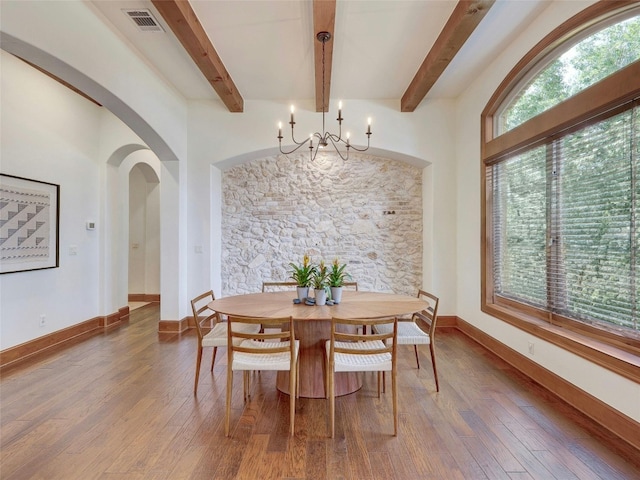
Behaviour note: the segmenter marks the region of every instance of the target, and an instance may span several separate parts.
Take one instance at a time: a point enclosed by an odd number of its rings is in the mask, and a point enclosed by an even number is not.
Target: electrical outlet
[[[534,343],[532,342],[528,342],[528,350],[529,354],[533,356],[534,354]]]
[[[40,315],[39,325],[40,327],[44,327],[46,323],[46,315],[42,314],[43,315]]]

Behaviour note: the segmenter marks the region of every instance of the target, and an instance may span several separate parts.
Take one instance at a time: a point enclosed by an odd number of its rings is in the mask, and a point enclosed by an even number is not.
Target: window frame
[[[529,82],[539,75],[551,64],[559,58],[568,50],[572,48],[583,40],[610,26],[621,22],[637,15],[635,8],[625,8],[619,9],[619,6],[614,9],[614,13],[606,16],[596,22],[589,22],[573,32],[570,37],[563,40],[561,44],[563,48],[559,51],[554,50],[560,42],[554,42],[551,48],[545,49],[536,56],[534,62],[525,66],[525,70],[519,75],[516,83],[509,83],[508,90],[493,115],[494,121],[493,130],[497,131],[502,129],[502,117],[505,111],[511,107],[516,97],[528,86]]]
[[[487,167],[498,163],[505,157],[577,127],[585,127],[640,98],[640,61],[636,61],[621,70],[509,131],[498,136],[495,132],[499,110],[536,65],[566,41],[570,42],[594,25],[638,7],[638,1],[601,1],[584,10],[559,26],[527,53],[505,78],[487,104],[481,116],[481,310],[518,328],[552,343],[632,380],[640,383],[640,337],[618,335],[614,330],[591,325],[520,302],[495,295],[493,281],[492,192],[487,189]]]

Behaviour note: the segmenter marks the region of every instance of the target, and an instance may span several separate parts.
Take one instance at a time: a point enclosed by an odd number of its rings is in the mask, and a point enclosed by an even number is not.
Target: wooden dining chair
[[[262,292],[274,291],[291,290],[296,290],[297,284],[296,282],[290,281],[277,282],[275,281],[266,281],[262,283]]]
[[[343,282],[343,288],[350,290],[358,291],[358,282],[354,281],[349,281],[351,282]]]
[[[330,435],[333,439],[335,432],[335,372],[365,372],[369,371],[378,373],[378,397],[380,397],[382,372],[391,372],[392,382],[392,395],[394,423],[394,435],[397,435],[398,421],[396,372],[397,358],[396,351],[398,322],[396,317],[365,319],[349,319],[333,317],[331,325],[331,337],[325,344],[326,356],[326,390],[329,402]],[[358,327],[363,324],[372,328],[383,324],[389,326],[389,333],[369,334],[358,333]]]
[[[233,387],[233,372],[238,371],[243,371],[243,390],[245,403],[250,393],[250,371],[289,371],[290,413],[290,435],[294,435],[295,400],[299,390],[299,380],[297,369],[299,346],[300,342],[295,339],[294,325],[292,317],[274,318],[239,317],[229,315],[228,348],[225,435],[229,436],[230,428],[231,402]],[[279,329],[274,332],[268,331],[273,328]],[[265,327],[264,331],[260,331],[261,325]]]
[[[436,388],[439,393],[439,386],[436,363],[435,348],[435,336],[439,298],[432,293],[419,289],[417,297],[427,301],[429,305],[422,311],[414,313],[410,321],[402,321],[398,322],[398,345],[413,345],[418,369],[420,368],[419,358],[417,345],[429,345],[434,375]],[[374,327],[375,333],[384,333],[390,331],[390,327],[386,325],[379,325]]]
[[[211,373],[213,370],[218,347],[223,347],[227,345],[227,322],[222,320],[221,316],[216,312],[210,309],[208,304],[215,300],[214,291],[210,290],[199,295],[191,300],[192,312],[198,339],[195,381],[194,386],[194,395],[197,394],[198,383],[203,350],[204,347],[213,347],[211,366]],[[250,330],[257,330],[255,327],[251,326]]]

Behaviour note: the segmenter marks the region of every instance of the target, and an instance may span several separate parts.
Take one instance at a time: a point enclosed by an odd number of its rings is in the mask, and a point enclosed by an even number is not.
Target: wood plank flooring
[[[398,437],[392,437],[393,425],[390,393],[377,399],[375,374],[366,374],[363,390],[336,400],[336,439],[328,439],[326,400],[300,398],[296,405],[296,436],[288,437],[288,397],[275,390],[275,375],[268,371],[252,375],[253,396],[243,405],[241,376],[234,381],[231,439],[224,436],[226,350],[219,351],[213,376],[208,372],[211,350],[206,348],[198,394],[192,395],[196,342],[193,331],[181,336],[156,333],[159,314],[157,304],[133,310],[128,324],[3,371],[0,383],[0,479],[26,479],[358,479],[545,479],[640,479],[640,460],[638,452],[619,440],[457,331],[438,333],[437,350],[441,392],[436,392],[427,348],[421,351],[423,369],[417,370],[411,347],[400,347],[399,399],[400,421]]]

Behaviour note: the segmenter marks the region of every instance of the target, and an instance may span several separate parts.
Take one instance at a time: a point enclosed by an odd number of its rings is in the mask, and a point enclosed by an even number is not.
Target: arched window
[[[640,354],[640,60],[640,8],[636,2],[598,2],[559,27],[529,52],[507,77],[491,99],[482,115],[483,207],[483,259],[482,310],[562,346],[633,379],[640,380],[639,368],[620,357]],[[621,356],[611,355],[603,345],[612,346],[621,351]]]
[[[498,121],[497,134],[506,132],[591,86],[601,80],[640,59],[640,15],[632,11],[614,16],[587,29],[555,49],[532,68],[521,82],[512,89],[512,100],[503,102],[496,114]]]

